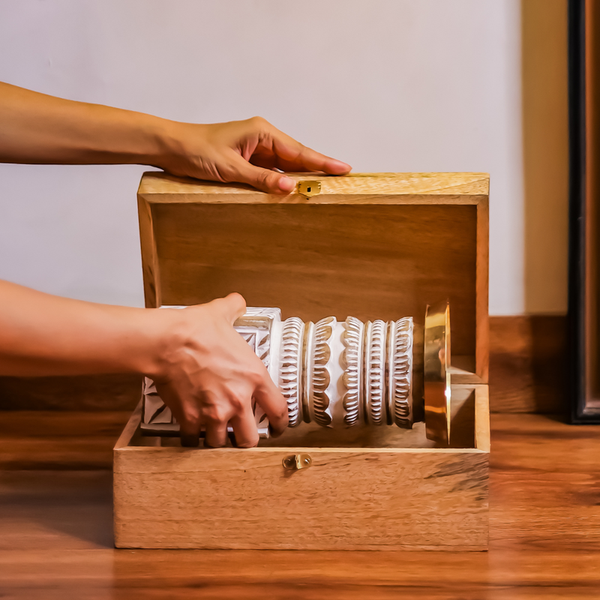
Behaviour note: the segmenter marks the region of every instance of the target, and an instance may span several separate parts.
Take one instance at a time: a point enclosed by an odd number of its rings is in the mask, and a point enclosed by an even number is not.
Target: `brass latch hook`
[[[290,455],[284,458],[282,462],[283,467],[287,470],[299,470],[307,468],[311,466],[312,462],[312,458],[307,454],[297,454],[293,455]]]

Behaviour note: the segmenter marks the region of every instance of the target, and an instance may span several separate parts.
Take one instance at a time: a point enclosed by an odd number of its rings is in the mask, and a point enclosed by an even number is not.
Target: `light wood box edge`
[[[252,457],[276,456],[277,461],[291,453],[307,452],[316,457],[347,455],[351,461],[353,456],[360,456],[385,454],[399,456],[405,455],[428,457],[447,455],[454,460],[478,456],[477,462],[485,477],[485,501],[473,505],[473,510],[479,511],[477,535],[479,544],[397,544],[384,547],[379,544],[360,543],[354,546],[351,541],[343,545],[320,545],[316,542],[312,545],[272,546],[267,540],[242,538],[238,543],[229,540],[221,545],[214,541],[210,544],[179,540],[172,545],[159,536],[155,539],[147,531],[139,538],[123,531],[120,515],[121,509],[119,502],[115,502],[115,546],[125,548],[186,548],[259,549],[376,550],[443,550],[486,551],[489,524],[487,514],[488,502],[490,435],[488,385],[456,385],[473,390],[475,394],[474,420],[475,448],[320,448],[306,447],[284,448],[280,447],[244,449],[233,448],[204,450],[171,447],[129,446],[139,427],[141,415],[141,404],[133,413],[114,448],[115,500],[120,497],[120,486],[125,485],[130,493],[132,484],[127,475],[139,467],[140,458],[152,471],[152,464],[157,456],[164,457],[190,456],[193,452],[200,458],[205,451],[211,453],[213,457],[223,457],[229,465],[236,456],[252,461]],[[460,511],[469,510],[467,506],[461,506]],[[432,499],[435,503],[440,499]]]

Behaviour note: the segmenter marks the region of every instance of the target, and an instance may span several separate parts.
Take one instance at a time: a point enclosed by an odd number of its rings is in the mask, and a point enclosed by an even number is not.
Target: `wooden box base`
[[[433,549],[438,550],[487,550],[488,540],[489,407],[487,386],[454,384],[453,391],[451,448],[440,448],[426,440],[423,422],[408,431],[393,427],[333,431],[303,424],[275,440],[263,440],[257,449],[192,449],[178,447],[175,440],[142,437],[139,432],[140,407],[132,416],[114,450],[114,497],[115,543],[118,548],[147,548],[357,550]],[[311,467],[291,472],[283,467],[282,460],[299,453],[310,454]]]

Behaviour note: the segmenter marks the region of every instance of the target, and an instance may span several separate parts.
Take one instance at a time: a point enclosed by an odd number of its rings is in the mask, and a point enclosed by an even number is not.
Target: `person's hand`
[[[168,149],[160,160],[158,166],[173,174],[214,181],[246,183],[264,192],[286,194],[292,192],[295,186],[294,180],[277,171],[294,172],[321,171],[328,174],[341,175],[351,171],[350,165],[326,156],[306,147],[277,129],[263,118],[255,117],[248,120],[206,125],[171,122],[168,135]]]
[[[231,294],[223,299],[218,299],[206,304],[182,309],[164,309],[153,311],[158,327],[160,343],[156,371],[146,374],[155,381],[158,393],[180,424],[182,446],[198,446],[201,427],[206,428],[205,445],[219,448],[226,444],[228,423],[233,427],[237,447],[252,447],[257,445],[259,439],[252,407],[253,398],[268,416],[272,433],[276,436],[282,433],[288,424],[287,406],[285,400],[271,379],[263,363],[233,327],[234,321],[245,313],[245,300],[238,294]]]

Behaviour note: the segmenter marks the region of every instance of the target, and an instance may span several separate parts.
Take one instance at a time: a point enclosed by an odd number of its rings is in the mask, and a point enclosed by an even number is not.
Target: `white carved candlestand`
[[[315,323],[304,323],[295,316],[283,322],[275,379],[287,401],[291,427],[296,426],[303,420],[333,427],[348,427],[363,423],[377,426],[392,423],[405,428],[412,427],[412,372],[413,322],[411,317],[388,323],[379,320],[365,323],[351,316],[341,323],[334,317],[325,318]]]
[[[442,385],[442,410],[447,406],[449,385],[445,385],[445,359],[450,356],[445,335],[434,334],[424,348],[422,332],[413,322],[412,316],[386,322],[379,320],[363,322],[351,315],[344,322],[332,317],[306,323],[294,316],[282,322],[280,308],[249,308],[244,316],[236,321],[235,328],[262,360],[287,402],[290,427],[313,422],[325,427],[344,428],[359,425],[377,426],[390,425],[410,429],[413,424],[416,404],[422,405],[424,388],[424,349],[426,366],[431,371],[431,360],[427,361],[427,346],[434,361],[434,374]],[[175,433],[178,428],[169,410],[161,401],[151,380],[146,379],[144,390],[144,409],[142,429],[147,434],[167,435]],[[268,422],[260,407],[255,406],[255,414],[261,437],[268,437]]]

